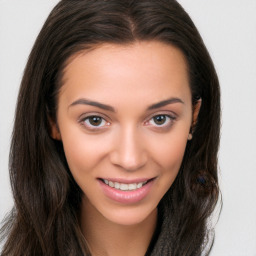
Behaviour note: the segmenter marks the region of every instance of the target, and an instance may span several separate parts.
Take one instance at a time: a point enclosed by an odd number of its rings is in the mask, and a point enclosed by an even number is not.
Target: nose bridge
[[[122,128],[121,127],[119,134],[116,139],[115,147],[112,153],[111,159],[113,164],[118,165],[124,169],[128,171],[133,171],[138,169],[144,166],[147,160],[147,156],[146,151],[144,147],[143,138],[144,137],[140,136],[140,132],[138,128],[134,126],[130,125],[127,126]]]

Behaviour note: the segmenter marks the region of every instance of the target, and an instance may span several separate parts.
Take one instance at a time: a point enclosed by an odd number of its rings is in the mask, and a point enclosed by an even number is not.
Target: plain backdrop
[[[220,179],[223,198],[223,208],[219,221],[216,226],[216,237],[211,256],[256,256],[256,152],[255,148],[256,142],[256,14],[256,0],[178,0],[190,15],[200,32],[215,64],[220,81],[222,93],[222,135],[219,155]],[[8,173],[8,157],[17,93],[27,59],[35,39],[51,9],[59,1],[55,0],[0,0],[0,219],[2,220],[5,215],[11,208],[13,204]]]

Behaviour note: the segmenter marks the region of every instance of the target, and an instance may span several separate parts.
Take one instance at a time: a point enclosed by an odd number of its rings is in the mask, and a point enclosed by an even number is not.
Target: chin
[[[151,219],[154,220],[157,215],[157,207],[156,207],[149,209],[142,209],[142,207],[136,206],[131,207],[127,206],[123,208],[125,209],[112,209],[114,210],[108,212],[102,213],[103,217],[109,221],[118,225],[127,226],[132,226],[141,224]]]

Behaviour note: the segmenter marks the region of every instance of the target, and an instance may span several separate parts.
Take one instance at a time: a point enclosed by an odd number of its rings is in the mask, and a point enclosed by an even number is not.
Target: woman
[[[220,108],[219,85],[213,64],[200,36],[191,20],[179,4],[172,0],[147,0],[139,1],[95,0],[62,0],[53,10],[39,34],[28,61],[19,94],[10,158],[10,168],[15,206],[4,228],[8,235],[2,255],[175,255],[200,255],[208,250],[212,242],[208,220],[217,202],[219,193],[217,173],[217,154],[219,142]]]

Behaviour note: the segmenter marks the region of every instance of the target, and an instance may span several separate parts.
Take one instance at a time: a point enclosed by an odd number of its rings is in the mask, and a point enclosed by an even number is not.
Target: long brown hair
[[[210,232],[207,222],[215,207],[219,196],[217,169],[217,155],[219,144],[220,118],[220,96],[218,79],[213,64],[206,48],[196,28],[188,15],[180,5],[174,0],[61,0],[50,14],[41,31],[30,54],[21,85],[18,100],[10,154],[10,175],[15,205],[6,223],[2,228],[2,239],[6,233],[6,241],[2,252],[2,256],[61,255],[91,255],[81,232],[78,219],[82,192],[70,174],[61,143],[52,139],[49,132],[49,119],[55,120],[56,114],[58,92],[62,84],[61,80],[64,68],[71,56],[80,51],[91,48],[103,43],[130,44],[136,41],[156,40],[178,47],[183,53],[187,61],[193,105],[201,98],[202,103],[196,126],[193,127],[193,139],[188,142],[181,168],[174,183],[159,204],[159,217],[162,223],[158,240],[153,246],[151,255],[200,255],[207,241]]]

